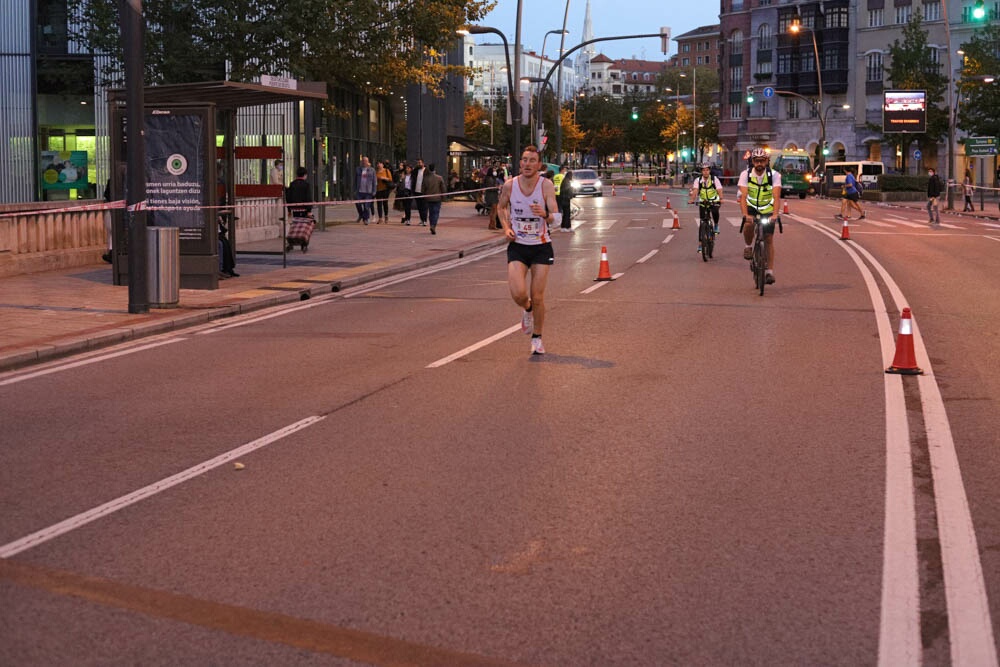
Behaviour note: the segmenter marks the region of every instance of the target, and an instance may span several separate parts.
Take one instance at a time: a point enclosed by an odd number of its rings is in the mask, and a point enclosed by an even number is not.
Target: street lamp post
[[[800,19],[790,25],[789,29],[792,33],[796,34],[803,30],[808,30],[810,34],[814,51],[815,64],[818,88],[818,115],[821,115],[823,111],[823,87],[821,71],[822,67],[818,51],[818,47],[816,38],[815,31],[812,27],[803,27]]]
[[[950,24],[947,9],[948,2],[943,2],[941,6],[947,46],[946,50],[947,58],[946,65],[948,92],[948,132],[947,165],[947,201],[946,210],[954,210],[954,199],[952,186],[954,178],[955,126],[954,94],[953,73],[951,51],[952,51],[951,42]]]
[[[538,77],[539,82],[544,81],[541,77],[544,60],[545,46],[548,34],[559,34],[564,35],[569,32],[563,28],[559,30],[551,30],[546,32],[543,38],[543,44],[539,58]],[[532,143],[536,142],[540,143],[540,137],[539,135],[541,127],[540,117],[541,111],[542,95],[545,85],[539,86],[536,102],[536,114],[538,117],[536,124],[537,129]]]
[[[627,39],[635,39],[653,37],[663,38],[663,32],[658,33],[651,33],[598,38],[582,42],[561,54],[544,78],[547,82],[555,72],[559,70],[562,62],[574,52],[590,44],[603,41],[609,41]],[[561,152],[561,114],[557,114],[556,118],[557,124],[556,142],[555,147],[557,154]]]
[[[551,83],[546,78],[540,77],[522,77],[520,81],[528,83],[535,83],[539,84],[539,93],[537,97],[535,112],[535,123],[532,127],[535,135],[540,136],[542,125],[541,117],[542,115],[542,93],[547,85],[552,91]]]
[[[520,126],[521,111],[519,100],[519,89],[514,88],[509,48],[508,40],[502,31],[492,27],[477,25],[469,25],[456,31],[459,34],[497,34],[503,42],[507,66],[508,90],[508,104],[510,109],[512,122],[514,127],[512,152],[512,161],[516,164],[519,158]]]

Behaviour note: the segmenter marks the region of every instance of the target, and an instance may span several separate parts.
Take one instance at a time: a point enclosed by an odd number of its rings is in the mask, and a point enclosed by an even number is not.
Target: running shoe
[[[545,350],[542,341],[541,337],[532,337],[531,341],[532,355],[541,355],[545,354]]]
[[[699,254],[702,252],[702,245],[699,244],[696,252]]]
[[[766,270],[765,275],[765,283],[770,285],[775,283],[775,278],[774,274],[772,270]]]
[[[745,260],[751,260],[753,255],[753,247],[749,245],[745,247],[743,254]]]
[[[718,225],[715,225],[713,230],[716,235],[720,234],[720,229]]]
[[[863,213],[859,218],[860,219],[864,219],[866,218],[866,214]]]
[[[533,326],[534,320],[532,311],[524,311],[521,322],[521,330],[523,334],[529,335],[533,333]]]

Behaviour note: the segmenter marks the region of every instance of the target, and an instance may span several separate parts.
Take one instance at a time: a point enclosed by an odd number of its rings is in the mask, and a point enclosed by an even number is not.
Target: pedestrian
[[[939,177],[933,168],[928,168],[927,201],[927,208],[930,224],[940,224],[939,198],[944,190],[944,185]]]
[[[973,198],[975,186],[974,185],[971,169],[967,169],[963,183],[964,199],[965,199],[963,211],[975,211],[972,198]]]
[[[853,167],[849,166],[845,168],[846,173],[844,185],[842,189],[842,199],[840,212],[836,217],[849,220],[849,209],[854,208],[859,214],[859,219],[865,219],[866,215],[860,204],[860,187],[853,172]],[[845,212],[848,213],[845,217]]]
[[[399,173],[396,192],[396,201],[402,212],[401,224],[410,225],[412,209],[412,190],[413,182],[412,167],[407,163],[401,163],[401,169]]]
[[[296,178],[288,186],[285,190],[285,198],[286,204],[299,204],[311,202],[311,189],[306,178],[308,170],[304,167],[299,167],[296,172]],[[313,206],[309,205],[307,206],[289,206],[288,210],[291,217],[309,217]]]
[[[420,226],[426,226],[427,222],[427,201],[422,196],[424,193],[424,181],[426,174],[426,167],[422,159],[418,157],[413,173],[413,183],[412,192],[415,200],[420,221]]]
[[[502,178],[499,172],[497,163],[494,162],[487,170],[482,182],[484,189],[484,205],[486,206],[489,219],[488,228],[492,230],[501,229],[497,217],[497,206],[499,198],[499,189],[502,183]]]
[[[572,232],[572,207],[573,187],[572,185],[573,173],[566,165],[562,165],[558,174],[552,179],[555,187],[557,203],[561,216],[560,230],[565,233]]]
[[[377,185],[376,173],[367,156],[362,156],[360,164],[356,171],[356,205],[359,215],[359,219],[364,225],[368,225],[373,213],[373,201],[375,196]]]
[[[376,173],[377,184],[375,196],[377,209],[377,224],[388,223],[389,219],[388,206],[388,199],[392,187],[393,179],[392,173],[388,166],[387,162],[381,160],[377,162]]]
[[[431,234],[436,234],[436,228],[439,218],[442,204],[443,196],[446,190],[445,184],[443,178],[435,172],[435,165],[432,163],[426,167],[427,172],[423,183]]]
[[[270,169],[269,180],[270,184],[275,185],[280,185],[284,186],[284,182],[283,159],[276,159],[271,170]]]
[[[522,308],[521,332],[531,335],[531,354],[540,355],[546,353],[541,339],[545,313],[544,294],[549,271],[554,261],[554,254],[548,226],[557,207],[553,182],[540,177],[541,157],[538,149],[530,144],[520,155],[520,174],[505,182],[501,190],[498,207],[500,221],[509,242],[507,250],[509,289],[513,300]],[[531,276],[529,289],[528,280],[529,270]]]

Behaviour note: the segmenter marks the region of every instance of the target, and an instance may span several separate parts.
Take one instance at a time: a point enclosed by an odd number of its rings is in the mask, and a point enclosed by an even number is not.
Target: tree
[[[442,55],[455,44],[455,29],[480,19],[492,6],[490,0],[428,0],[418,3],[389,3],[371,0],[148,0],[144,1],[146,78],[148,83],[179,83],[220,78],[228,62],[230,80],[248,82],[263,74],[286,74],[377,94],[408,83],[423,83],[436,92],[446,73],[466,73],[465,68],[447,64]],[[112,54],[121,63],[123,55],[116,0],[70,0],[70,12],[83,17],[82,27],[74,32],[73,39],[92,51]],[[113,82],[118,75],[117,66],[104,74]]]
[[[971,40],[963,44],[961,48],[965,55],[959,87],[959,94],[962,101],[959,108],[958,127],[973,136],[1000,136],[1000,114],[996,113],[1000,105],[1000,88],[995,81],[987,83],[983,80],[987,75],[996,76],[1000,71],[1000,26],[994,24],[985,26],[974,33]]]
[[[567,106],[561,110],[562,149],[567,152],[573,153],[577,151],[584,139],[585,135],[575,121],[573,111]]]
[[[884,68],[888,78],[895,88],[911,90],[927,90],[927,117],[926,132],[918,134],[894,133],[884,133],[884,139],[902,153],[904,171],[906,165],[907,147],[915,140],[928,152],[936,155],[936,145],[948,133],[949,115],[946,105],[942,108],[948,78],[940,72],[940,64],[932,60],[926,32],[922,27],[922,18],[920,12],[915,12],[911,20],[903,29],[903,41],[895,40],[889,51],[891,63]]]

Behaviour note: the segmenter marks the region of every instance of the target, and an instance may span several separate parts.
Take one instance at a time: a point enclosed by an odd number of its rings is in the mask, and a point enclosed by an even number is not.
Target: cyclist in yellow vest
[[[748,260],[752,258],[753,226],[753,218],[758,215],[777,217],[780,210],[781,178],[780,172],[770,170],[768,152],[764,149],[759,147],[753,149],[751,153],[752,166],[741,173],[738,185],[740,196],[740,203],[744,221],[743,234],[746,245],[743,257]],[[767,255],[767,266],[765,279],[768,284],[774,284],[774,223],[766,227],[765,240]]]
[[[689,194],[688,204],[693,204],[697,198],[700,209],[708,209],[714,224],[714,233],[719,234],[719,210],[723,201],[722,186],[720,179],[711,174],[711,166],[708,162],[701,164],[701,175],[693,181]]]

